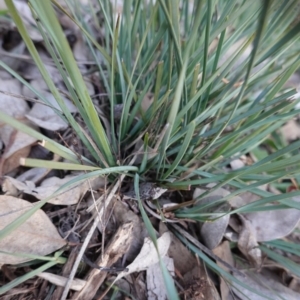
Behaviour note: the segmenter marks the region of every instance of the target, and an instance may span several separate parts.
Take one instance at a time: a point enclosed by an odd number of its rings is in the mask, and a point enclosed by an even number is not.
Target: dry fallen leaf
[[[29,33],[31,39],[38,42],[43,40],[43,39],[36,26],[36,22],[27,3],[27,2],[22,1],[18,0],[14,0],[14,4],[19,14],[23,21],[28,33]]]
[[[35,124],[40,127],[53,131],[57,131],[66,129],[68,127],[68,123],[67,123],[52,109],[55,108],[61,111],[61,110],[56,100],[52,94],[47,92],[43,92],[43,94],[47,99],[52,107],[45,105],[41,103],[35,103],[29,113],[26,114],[26,117]],[[77,109],[71,101],[66,98],[62,97],[68,109],[72,113],[76,113]]]
[[[151,266],[147,269],[147,275],[146,275],[148,300],[167,299],[167,291],[164,282],[163,275],[160,268],[160,264],[158,263]],[[175,276],[174,263],[173,259],[166,256],[161,259],[162,260],[166,267],[169,272],[170,272],[171,276]]]
[[[61,75],[52,60],[47,51],[40,47],[39,49],[38,47],[38,52],[43,62],[46,69],[57,88],[61,89],[66,92],[66,87],[62,85],[61,86],[62,79]],[[36,64],[28,63],[24,62],[24,66],[23,67],[22,72],[27,80],[31,80],[35,79],[39,81],[33,86],[39,91],[45,90],[45,86],[43,78],[42,78],[38,68]],[[34,98],[34,94],[32,94],[33,96]]]
[[[7,152],[5,151],[1,157],[0,160],[0,175],[3,174],[7,174],[12,171],[19,167],[20,163],[20,159],[28,156],[30,152],[31,148],[30,144],[26,146],[21,148],[22,149],[17,149],[23,142],[28,136],[20,132],[16,132],[16,140],[12,142],[11,148],[10,146],[6,148]]]
[[[44,180],[39,187],[35,187],[35,184],[31,181],[21,182],[11,177],[7,176],[5,180],[9,180],[12,185],[18,190],[24,193],[32,195],[38,199],[44,199],[50,196],[63,185],[76,177],[77,176],[69,175],[62,179],[57,177],[51,177]],[[90,183],[93,190],[105,186],[105,180],[101,177],[96,178],[84,181],[75,186],[73,186],[67,190],[59,194],[48,201],[48,203],[59,205],[71,205],[76,204],[87,191],[90,190]]]
[[[104,253],[100,254],[98,258],[95,262],[96,265],[103,266],[109,268],[119,260],[127,251],[130,245],[133,238],[132,230],[133,228],[133,222],[128,222],[119,227],[119,228],[110,241],[105,250]],[[77,300],[93,299],[97,291],[107,276],[107,272],[104,272],[99,269],[92,268],[85,277],[86,283],[82,290],[74,295],[72,299]]]
[[[225,241],[213,250],[213,253],[224,261],[228,263],[229,265],[234,266],[234,262],[230,247],[229,241]],[[228,300],[232,300],[234,299],[232,293],[228,284],[221,276],[220,279],[220,286],[221,298],[224,299]],[[227,268],[221,263],[217,261],[216,260],[217,265],[221,268],[225,270],[226,272],[230,272],[231,271]]]
[[[11,94],[15,94],[20,95],[21,93],[21,84],[18,80],[13,78],[3,79],[1,77],[0,84],[0,89],[3,93],[0,93],[0,110],[5,113],[17,119],[19,119],[23,117],[29,110],[30,109],[27,103],[24,99],[18,98],[11,96]],[[5,94],[6,91],[9,94]]]
[[[186,273],[183,279],[184,285],[184,299],[202,300],[207,299],[217,300],[221,300],[220,296],[213,282],[208,275],[207,272],[202,272],[203,266],[199,266],[195,265],[190,271]]]
[[[246,39],[244,38],[242,38],[230,46],[230,48],[224,53],[219,61],[218,66],[222,66],[223,65],[238,51],[243,47],[246,41]],[[245,60],[250,56],[252,50],[252,46],[248,46],[243,53],[239,58],[234,64],[232,67],[232,70],[236,70],[242,63]]]
[[[148,234],[146,227],[138,216],[120,201],[116,201],[113,210],[113,215],[117,226],[120,226],[125,223],[129,221],[133,223],[133,234],[134,238],[126,254],[126,261],[132,262],[136,257],[140,251],[142,247],[145,238]]]
[[[127,272],[122,272],[117,276],[116,281],[127,275],[128,275],[134,272],[139,272],[145,270],[150,266],[155,264],[159,262],[159,259],[157,251],[153,243],[150,238],[145,238],[143,246],[139,254],[136,258],[131,264],[127,266]],[[167,253],[171,242],[171,235],[167,232],[157,239],[157,244],[160,257],[164,257]]]
[[[5,146],[4,152],[0,159],[0,173],[5,174],[11,171],[19,166],[19,158],[28,156],[32,144],[36,142],[36,139],[22,132],[16,130],[10,126],[6,125],[2,125],[0,121],[0,138]],[[29,107],[25,100],[1,93],[0,94],[0,111],[1,111],[18,120],[25,124],[30,126],[29,122],[23,116],[29,111]],[[21,86],[20,82],[15,79],[7,79],[5,80],[0,80],[0,89],[5,92],[17,94],[21,94]],[[11,105],[7,105],[8,102]]]
[[[259,242],[272,240],[282,238],[290,234],[296,227],[300,219],[300,210],[292,208],[288,209],[273,210],[271,209],[272,205],[269,205],[270,209],[265,211],[249,213],[242,214],[250,223],[255,232],[256,240]],[[233,207],[237,208],[255,201],[260,200],[261,197],[249,192],[240,194],[240,197],[236,197],[229,202]],[[292,197],[292,200],[296,202],[300,202],[300,197]],[[262,189],[266,189],[263,185]]]
[[[286,299],[291,300],[296,300],[300,299],[300,294],[288,288],[281,284],[278,280],[274,280],[272,274],[269,272],[265,275],[257,273],[254,274],[250,272],[243,272],[248,276],[243,277],[239,274],[233,274],[236,278],[244,283],[244,285],[248,285],[252,290],[252,291],[248,290],[243,286],[232,281],[233,289],[234,293],[242,300],[263,300],[267,299],[278,300]],[[253,291],[254,290],[258,292],[260,295],[255,294]]]
[[[66,245],[66,241],[62,239],[57,230],[48,217],[42,210],[38,210],[34,215],[29,218],[26,222],[0,241],[0,250],[10,253],[23,253],[44,256]],[[0,230],[4,229],[9,224],[17,219],[34,205],[29,202],[15,197],[13,197],[4,195],[0,197]],[[30,258],[19,256],[14,256],[2,253],[0,253],[0,264],[16,264],[31,260]]]
[[[197,261],[194,255],[174,234],[170,233],[171,237],[171,243],[168,252],[168,256],[172,258],[177,271],[179,271],[182,276],[186,274],[189,271],[196,265]],[[166,223],[160,222],[159,229],[159,233],[161,234],[165,232],[168,232],[168,229],[165,224]]]
[[[0,3],[0,10],[7,10],[7,8],[6,4],[4,0],[1,0]]]
[[[226,215],[214,221],[206,221],[201,227],[200,232],[203,239],[204,243],[209,249],[213,249],[218,246],[221,241],[222,240],[229,222],[230,215]],[[198,201],[196,205],[200,205],[212,203],[216,201],[220,200],[224,197],[230,194],[227,190],[221,188],[216,190],[209,194],[209,196],[205,197],[199,201]],[[219,205],[211,211],[215,213],[221,212],[219,213],[228,211],[230,207],[228,203],[222,203],[222,205]],[[192,198],[195,199],[206,191],[196,188]],[[212,186],[210,185],[207,187],[209,188]]]
[[[256,239],[256,232],[252,225],[250,221],[246,220],[243,216],[240,216],[243,226],[241,231],[239,235],[238,246],[240,250],[250,262],[252,264],[256,267],[261,267],[262,263],[262,254]]]
[[[288,209],[272,210],[267,211],[257,212],[244,214],[245,218],[250,221],[252,226],[255,230],[256,237],[258,242],[274,240],[277,239],[282,238],[290,234],[296,227],[299,222],[300,218],[300,210],[292,208]],[[300,196],[296,196],[291,199],[296,202],[300,202]]]

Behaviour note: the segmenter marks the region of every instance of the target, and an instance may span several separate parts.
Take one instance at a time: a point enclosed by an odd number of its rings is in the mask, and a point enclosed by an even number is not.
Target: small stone
[[[153,183],[149,182],[142,182],[139,187],[140,199],[143,200],[151,200],[158,199],[161,195],[167,191],[167,189],[165,189],[158,187]],[[133,187],[131,190],[125,193],[124,194],[125,199],[130,199],[128,198],[137,199],[136,194]]]

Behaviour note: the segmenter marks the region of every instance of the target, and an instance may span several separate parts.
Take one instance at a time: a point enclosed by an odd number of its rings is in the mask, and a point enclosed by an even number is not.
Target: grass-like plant
[[[203,1],[162,1],[124,1],[122,14],[117,14],[110,1],[95,1],[85,6],[76,1],[66,1],[67,6],[62,6],[56,1],[29,0],[29,5],[46,47],[59,71],[71,98],[78,109],[86,128],[81,127],[65,105],[17,12],[12,0],[6,0],[7,7],[32,57],[63,113],[58,112],[72,127],[83,144],[89,156],[80,158],[71,150],[0,112],[0,119],[17,129],[44,141],[45,147],[69,162],[51,162],[27,159],[26,166],[39,166],[67,170],[80,170],[86,172],[64,188],[90,178],[109,174],[111,193],[116,191],[116,180],[131,178],[139,204],[140,212],[155,244],[155,234],[143,206],[140,188],[143,182],[150,182],[161,188],[172,190],[188,190],[211,183],[215,184],[196,200],[201,199],[224,185],[231,193],[218,202],[225,203],[235,196],[247,191],[260,196],[260,200],[223,214],[245,213],[265,210],[267,204],[277,202],[267,209],[291,208],[299,209],[299,204],[292,200],[292,196],[300,195],[299,191],[276,195],[258,188],[263,185],[275,183],[279,180],[298,180],[300,171],[299,141],[287,145],[277,137],[277,129],[300,112],[295,107],[294,90],[287,90],[284,86],[288,78],[300,68],[299,49],[300,25],[297,19],[300,8],[296,1],[227,1],[223,0]],[[68,16],[78,27],[94,61],[92,70],[97,73],[105,89],[106,122],[100,119],[68,42],[56,16],[57,11]],[[193,205],[182,196],[173,217],[203,222],[212,216],[207,212],[209,205]],[[264,143],[269,145],[269,155],[254,163],[237,170],[229,171],[227,167],[233,160],[251,152]],[[243,284],[221,268],[173,226],[175,234],[212,269],[228,280]],[[0,232],[0,238],[6,236],[50,199],[45,199]],[[176,291],[172,280],[161,263],[170,299],[177,299]],[[269,257],[282,263],[293,272],[299,273],[299,269],[291,269],[284,259],[272,252],[266,243],[262,248]],[[298,247],[273,243],[273,247],[284,247],[285,251],[300,255]],[[147,110],[142,106],[149,92],[152,98],[151,104]],[[1,66],[17,78],[22,79],[1,61]],[[38,92],[23,80],[26,85],[43,101]],[[103,32],[100,43],[94,32]],[[138,142],[142,144],[139,149],[133,148]]]

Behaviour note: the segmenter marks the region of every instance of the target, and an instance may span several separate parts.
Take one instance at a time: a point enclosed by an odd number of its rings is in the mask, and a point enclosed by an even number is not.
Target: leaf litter
[[[26,257],[22,257],[22,253],[43,256],[49,254],[66,245],[66,241],[60,236],[56,228],[51,221],[43,211],[39,210],[20,227],[0,241],[0,247],[1,251],[0,256],[0,264],[10,264],[12,265],[27,261],[32,259]],[[24,212],[32,207],[32,204],[24,200],[10,196],[2,195],[0,198],[0,205],[1,217],[0,230],[4,229],[9,224],[20,217]],[[10,255],[2,252],[19,254],[18,256]]]
[[[146,283],[147,288],[142,292],[147,299],[166,299],[166,292],[158,262],[158,255],[153,243],[147,236],[147,232],[139,216],[131,210],[125,200],[135,198],[134,192],[130,191],[121,199],[115,199],[111,214],[106,214],[105,232],[98,231],[93,238],[88,253],[99,266],[103,265],[108,268],[126,262],[126,270],[113,277],[109,273],[84,265],[84,280],[76,278],[71,282],[72,299],[92,299],[99,289],[105,292],[101,285],[107,278],[111,282],[126,282],[131,287],[139,281]],[[199,237],[205,246],[231,266],[235,267],[247,276],[243,276],[227,268],[237,278],[274,299],[300,299],[299,294],[279,283],[281,279],[273,277],[265,270],[252,279],[252,273],[244,271],[245,266],[238,266],[233,259],[226,232],[229,228],[237,234],[237,245],[244,259],[247,259],[247,268],[262,269],[263,257],[258,243],[290,236],[299,223],[300,215],[297,209],[273,210],[256,213],[240,214],[238,218],[240,222],[236,227],[232,226],[230,214],[219,216],[250,201],[249,196],[259,199],[253,194],[243,193],[212,210],[218,218],[200,222],[194,230],[194,236]],[[92,181],[82,183],[50,200],[45,208],[39,210],[18,229],[0,241],[0,265],[13,265],[32,260],[25,255],[45,256],[65,247],[67,243],[57,229],[66,209],[77,212],[81,220],[70,229],[78,238],[77,243],[80,244],[86,235],[86,229],[81,230],[87,222],[90,215],[86,213],[87,205],[86,196],[97,190],[102,195],[106,193],[104,179],[100,178]],[[6,176],[1,179],[2,190],[5,194],[0,196],[0,230],[18,217],[26,210],[32,207],[34,202],[45,198],[79,174],[65,173],[60,177],[43,168],[35,168],[27,171],[33,172],[27,177],[20,167],[19,158],[28,156],[37,140],[0,123],[0,135],[3,151],[0,162],[0,174]],[[221,276],[219,284],[212,280],[205,268],[177,238],[176,238],[161,221],[159,227],[164,227],[157,235],[158,252],[165,263],[174,280],[179,280],[183,287],[182,295],[191,299],[233,299],[237,296],[241,299],[264,299],[231,281],[232,289]],[[11,96],[9,93],[19,94],[31,98],[37,98],[34,93],[4,72],[0,85],[0,110],[33,127],[48,131],[50,136],[56,131],[67,130],[67,124],[48,106],[37,102],[30,106],[25,100]],[[16,64],[14,60],[6,59],[6,63],[15,70],[19,70],[30,83],[48,100],[50,105],[59,109],[38,71],[37,67],[30,63]],[[32,39],[37,42],[43,40],[35,27],[35,22],[25,2],[15,1],[18,9]],[[42,49],[38,50],[52,79],[63,92],[68,93],[60,76],[47,53]],[[230,195],[231,191],[228,187],[218,189],[201,199],[195,206],[208,204]],[[38,275],[45,280],[45,285],[49,282],[57,286],[65,286],[70,272],[66,271],[62,276],[44,272]],[[287,141],[299,138],[299,124],[293,119],[283,127],[282,131]],[[73,53],[78,61],[88,61],[89,57],[82,39],[78,38],[73,47]],[[154,191],[148,198],[161,200],[162,195],[169,196],[167,189],[158,188],[154,190],[151,184],[145,183]],[[236,158],[229,164],[232,170],[241,169],[245,164],[243,158]],[[153,95],[148,93],[142,103],[142,115],[153,102]],[[74,116],[78,111],[68,97],[62,97]],[[22,42],[10,52],[28,55]],[[194,190],[194,199],[214,186],[211,185]],[[95,91],[91,78],[84,78],[91,96]],[[140,139],[135,145],[134,152],[138,152],[145,141]],[[100,244],[105,240],[97,238],[97,234],[104,235],[108,240],[105,245]],[[148,147],[149,159],[156,155],[152,148]],[[93,247],[104,249],[103,253],[97,255]],[[143,154],[138,153],[136,163],[141,163]],[[84,64],[79,64],[83,73],[88,70]],[[55,212],[56,217],[50,219],[47,215]],[[225,265],[216,260],[220,267],[226,269]],[[114,229],[110,231],[110,222],[114,223]],[[184,223],[182,227],[189,228],[190,224]],[[14,253],[20,255],[9,255],[4,252]],[[293,201],[300,202],[296,196]]]

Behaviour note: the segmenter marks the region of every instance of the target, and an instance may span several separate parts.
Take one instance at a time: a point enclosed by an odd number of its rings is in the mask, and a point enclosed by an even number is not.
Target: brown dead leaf
[[[15,151],[12,155],[7,155],[9,154],[4,153],[0,159],[0,174],[7,174],[15,169],[20,166],[20,159],[29,155],[31,148],[31,146],[27,146],[23,148]],[[10,151],[13,147],[9,149]],[[23,134],[20,132],[19,132],[19,133]]]
[[[32,216],[26,222],[0,241],[0,250],[10,253],[23,253],[44,256],[66,245],[66,241],[62,239],[57,230],[45,213],[41,210],[39,210]],[[34,205],[27,201],[13,197],[4,195],[5,196],[0,196],[0,230],[4,229],[9,224],[18,218]],[[16,264],[30,260],[32,260],[26,257],[7,255],[9,254],[0,253],[0,264]]]
[[[250,203],[256,201],[260,199],[260,196],[257,195],[250,192],[245,192],[243,193],[242,193],[238,196],[230,200],[230,203],[232,207],[237,208]]]
[[[300,280],[299,278],[293,277],[289,284],[289,288],[296,292],[300,293]]]

